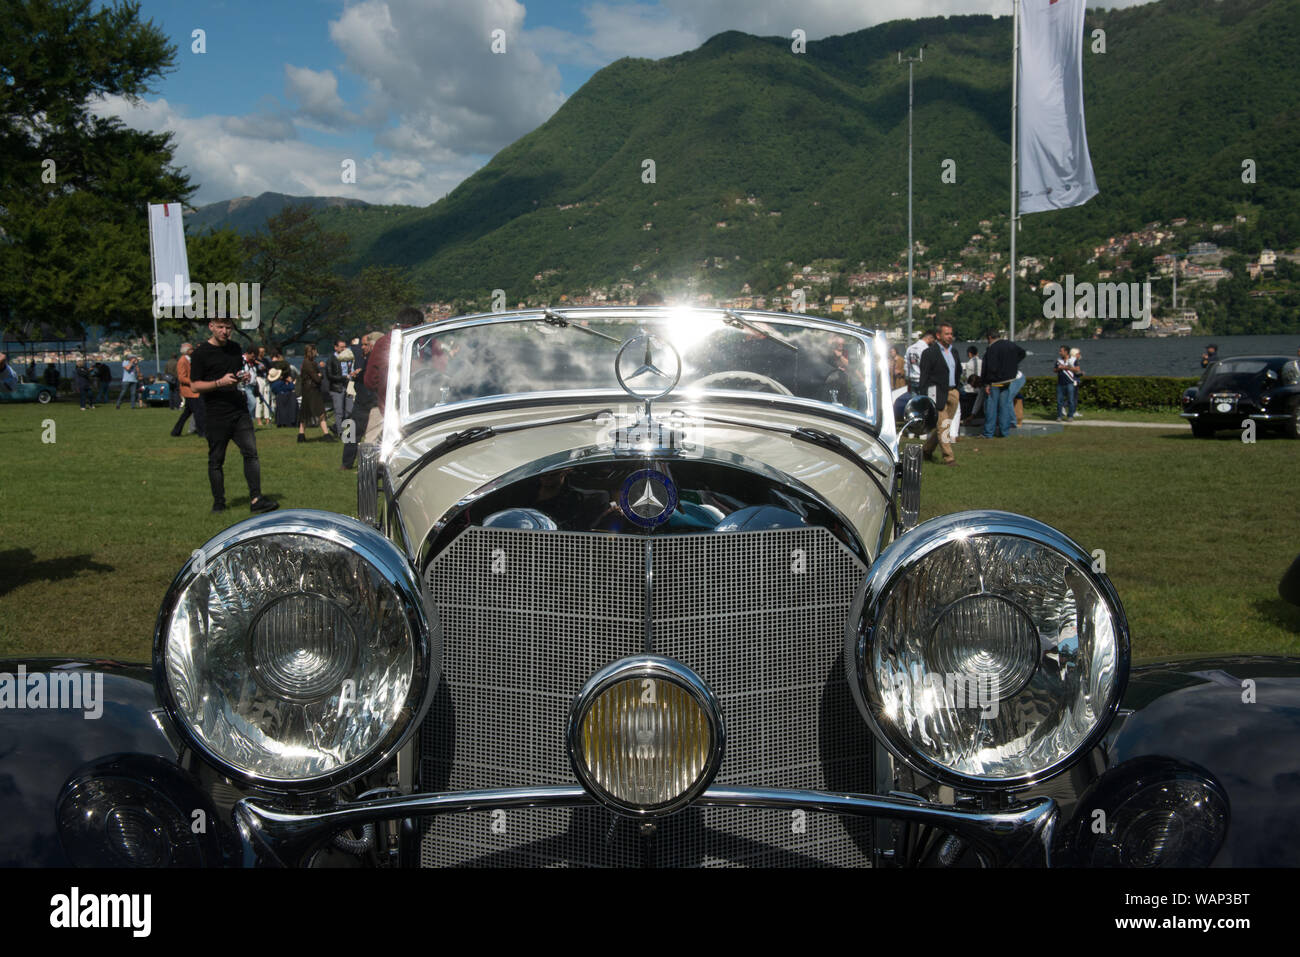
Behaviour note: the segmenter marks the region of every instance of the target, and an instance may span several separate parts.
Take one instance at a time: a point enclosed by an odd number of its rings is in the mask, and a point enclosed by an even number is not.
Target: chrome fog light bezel
[[[581,785],[600,803],[619,814],[641,818],[650,818],[671,814],[687,806],[708,788],[719,770],[725,751],[726,738],[725,723],[719,702],[710,688],[695,672],[676,660],[652,655],[640,655],[619,660],[598,671],[584,684],[571,707],[566,736],[566,744],[571,766]],[[592,704],[600,695],[621,682],[640,679],[667,682],[686,692],[701,710],[708,724],[711,739],[704,766],[695,781],[675,798],[657,805],[634,805],[621,800],[604,789],[593,777],[583,758],[582,726]]]
[[[883,745],[908,768],[931,780],[964,792],[1017,792],[1033,787],[1069,769],[1101,742],[1119,710],[1128,681],[1131,661],[1129,628],[1122,604],[1107,575],[1094,570],[1093,556],[1060,531],[1027,516],[1002,511],[980,510],[943,515],[908,531],[882,551],[858,591],[847,622],[845,663],[850,689],[859,711]],[[1048,766],[1018,776],[981,777],[954,770],[917,751],[893,723],[883,718],[869,658],[872,637],[884,605],[896,586],[936,550],[957,541],[982,537],[1020,538],[1056,553],[1089,581],[1107,607],[1115,633],[1116,676],[1094,726],[1073,750]]]
[[[353,781],[389,761],[412,736],[431,705],[440,674],[441,634],[435,610],[426,598],[406,557],[379,532],[350,517],[322,510],[294,509],[263,514],[229,527],[195,550],[171,583],[161,605],[155,627],[152,657],[152,671],[158,703],[183,744],[237,785],[274,795],[325,791]],[[312,537],[352,552],[369,565],[397,595],[412,644],[411,680],[398,717],[388,731],[366,751],[331,771],[297,778],[276,777],[241,768],[212,749],[194,730],[190,718],[179,706],[168,672],[167,648],[172,617],[182,596],[212,561],[231,548],[282,536]],[[282,595],[269,598],[267,605],[283,599]]]

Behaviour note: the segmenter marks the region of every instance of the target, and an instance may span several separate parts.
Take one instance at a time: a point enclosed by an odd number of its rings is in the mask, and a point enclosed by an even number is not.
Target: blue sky
[[[378,203],[428,204],[439,198],[516,139],[542,123],[598,69],[625,55],[658,58],[686,52],[722,30],[786,36],[799,27],[811,41],[899,18],[964,13],[1010,13],[1012,0],[593,0],[586,2],[477,0],[141,0],[141,17],[154,21],[177,46],[177,67],[137,104],[110,97],[99,109],[139,128],[174,132],[177,160],[200,187],[194,201],[199,204],[270,190],[298,195],[348,196]],[[193,52],[193,30],[204,30],[205,53]],[[343,170],[348,161],[356,165],[355,182],[345,182]],[[492,52],[493,32],[499,30],[506,49]],[[1107,6],[1127,6],[1145,0],[1120,0]]]

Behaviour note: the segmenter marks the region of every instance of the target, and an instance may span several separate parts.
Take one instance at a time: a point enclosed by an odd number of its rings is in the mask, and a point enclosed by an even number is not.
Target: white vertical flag
[[[148,208],[154,305],[155,311],[161,309],[182,308],[190,302],[190,279],[182,216],[181,203],[149,204]]]
[[[1021,0],[1018,99],[1019,212],[1025,214],[1082,205],[1098,193],[1088,149],[1083,102],[1082,61],[1085,0]]]

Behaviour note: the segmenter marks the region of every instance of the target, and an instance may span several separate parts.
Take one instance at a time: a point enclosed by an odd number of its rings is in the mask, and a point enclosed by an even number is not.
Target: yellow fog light
[[[568,731],[568,746],[571,763],[581,783],[601,802],[618,811],[638,815],[664,814],[686,805],[709,786],[722,760],[725,732],[717,700],[700,678],[679,662],[647,655],[620,660],[593,675],[579,694],[572,709]]]

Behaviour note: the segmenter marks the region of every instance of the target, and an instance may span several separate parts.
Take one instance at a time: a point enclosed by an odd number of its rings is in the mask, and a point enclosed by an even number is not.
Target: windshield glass
[[[594,390],[621,391],[615,372],[616,357],[624,341],[646,332],[667,339],[681,356],[681,378],[674,394],[700,394],[711,391],[775,394],[839,405],[875,420],[874,379],[868,342],[854,333],[751,314],[685,311],[633,316],[504,317],[495,321],[452,322],[411,331],[404,350],[405,413],[411,417],[431,408],[483,398],[531,393]]]
[[[1268,368],[1282,365],[1281,360],[1275,363],[1265,358],[1222,359],[1210,367],[1206,373],[1202,388],[1213,389],[1228,389],[1241,390],[1255,385]]]

